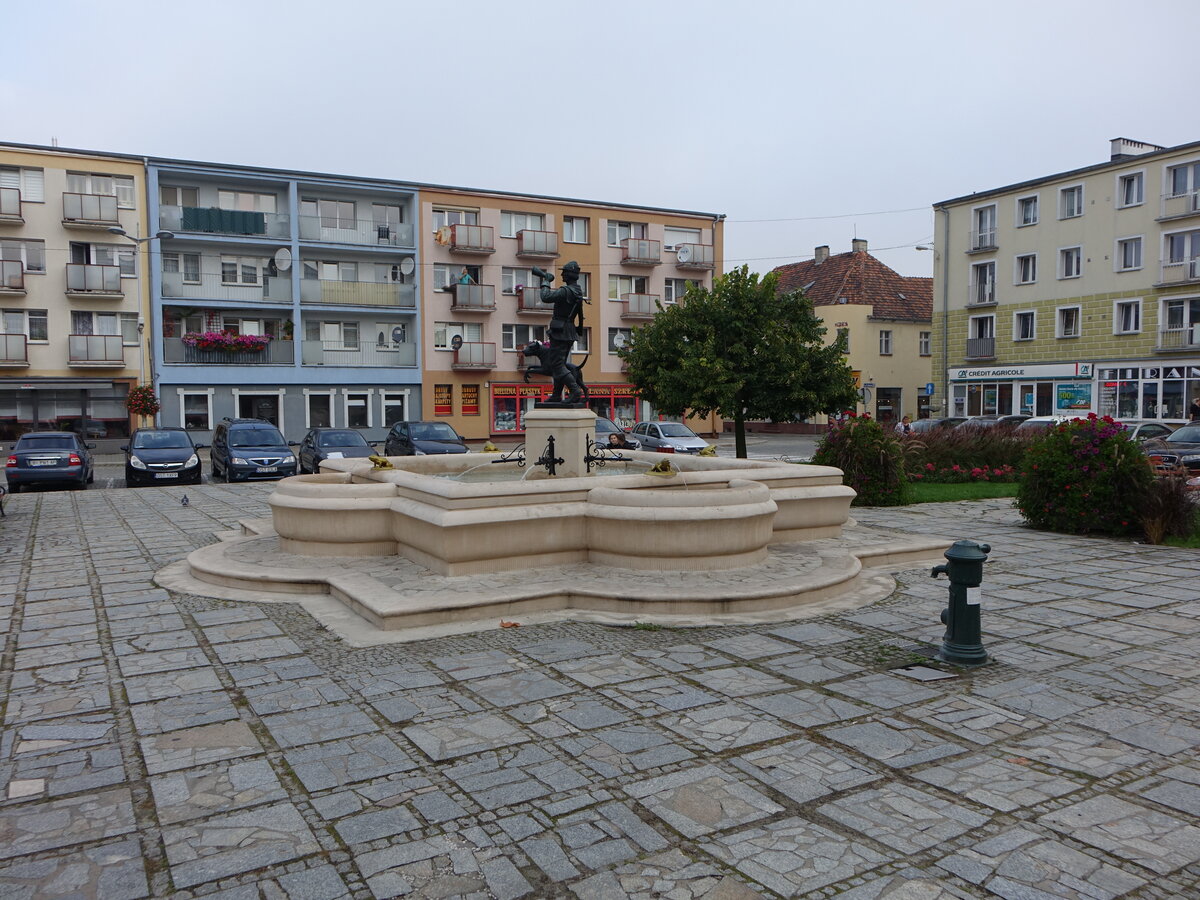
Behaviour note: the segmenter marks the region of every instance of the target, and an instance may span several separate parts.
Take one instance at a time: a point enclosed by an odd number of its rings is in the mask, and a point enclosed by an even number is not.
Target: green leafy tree
[[[825,330],[802,291],[779,293],[774,272],[761,278],[744,266],[715,279],[711,290],[692,285],[680,305],[660,308],[654,320],[637,329],[619,355],[626,361],[629,380],[638,388],[640,396],[668,415],[716,413],[734,421],[737,457],[746,457],[745,419],[788,421],[855,406],[856,394],[851,373],[839,344],[824,345]]]

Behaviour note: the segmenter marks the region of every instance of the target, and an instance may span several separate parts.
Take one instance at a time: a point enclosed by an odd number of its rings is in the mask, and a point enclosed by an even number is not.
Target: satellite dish
[[[451,340],[450,344],[452,349],[456,351],[460,349],[463,343],[462,335],[455,335]]]
[[[691,261],[692,257],[692,247],[687,244],[681,244],[676,248],[677,258],[677,262],[682,263],[687,263]]]
[[[405,334],[405,330],[403,326],[395,326],[391,332],[391,338],[394,343],[399,344],[404,343]]]
[[[415,261],[410,257],[405,257],[400,263],[400,270],[403,275],[411,275],[415,270]]]
[[[288,271],[292,264],[292,256],[290,248],[285,247],[281,247],[274,253],[274,260],[276,267],[279,271]]]
[[[624,347],[628,342],[628,338],[622,333],[619,332],[613,336],[613,345],[619,349]]]

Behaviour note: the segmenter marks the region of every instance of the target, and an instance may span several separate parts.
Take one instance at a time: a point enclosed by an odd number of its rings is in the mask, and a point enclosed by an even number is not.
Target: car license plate
[[[57,464],[57,460],[29,460],[28,462],[29,466],[34,467],[53,466]]]
[[[157,479],[168,479],[177,478],[179,473],[177,472],[167,472],[163,473],[155,473],[154,477]]]
[[[257,473],[273,473],[278,471],[279,467],[277,466],[263,466],[256,469]]]

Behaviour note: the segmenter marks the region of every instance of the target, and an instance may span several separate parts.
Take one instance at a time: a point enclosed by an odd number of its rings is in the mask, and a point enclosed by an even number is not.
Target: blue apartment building
[[[298,440],[312,426],[354,427],[370,441],[381,440],[393,422],[420,417],[422,405],[420,343],[420,254],[417,237],[418,190],[404,183],[301,172],[150,158],[146,165],[150,231],[161,235],[150,243],[153,384],[162,405],[160,424],[185,427],[204,443],[223,417],[257,417],[273,422],[289,440]]]

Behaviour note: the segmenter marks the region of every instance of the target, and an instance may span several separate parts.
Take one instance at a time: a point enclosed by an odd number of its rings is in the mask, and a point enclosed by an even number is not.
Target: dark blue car
[[[85,489],[86,485],[94,481],[93,459],[89,451],[95,448],[95,444],[82,441],[78,435],[70,432],[32,432],[21,436],[13,447],[7,459],[6,476],[9,491],[16,494],[33,485],[60,485],[75,489]]]

